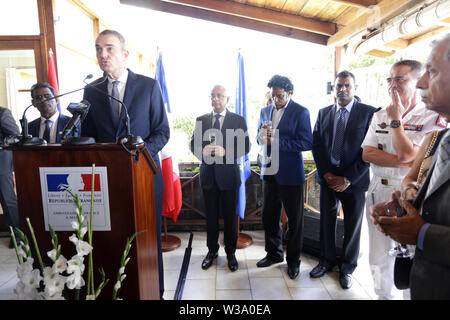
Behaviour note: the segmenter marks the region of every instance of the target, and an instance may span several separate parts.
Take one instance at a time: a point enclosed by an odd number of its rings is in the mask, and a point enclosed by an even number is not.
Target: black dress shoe
[[[204,259],[202,263],[202,269],[206,270],[207,269],[212,265],[214,258],[215,260],[218,256],[218,254],[217,252],[213,252],[209,251]]]
[[[333,268],[330,268],[326,267],[321,264],[319,264],[315,268],[314,267],[310,273],[310,277],[313,278],[318,278],[322,277],[325,273],[331,270]]]
[[[347,274],[340,272],[339,277],[339,282],[342,288],[345,289],[349,289],[352,285],[352,278],[350,274]]]
[[[266,257],[262,259],[256,263],[257,267],[267,267],[274,264],[281,262],[285,261],[284,260],[283,258],[275,260],[273,260],[269,258],[266,256]]]
[[[294,280],[299,274],[299,265],[288,265],[288,268],[287,273],[290,278],[290,279]]]
[[[238,270],[238,264],[237,260],[235,256],[235,254],[227,254],[228,265],[229,269],[233,272],[237,270]]]

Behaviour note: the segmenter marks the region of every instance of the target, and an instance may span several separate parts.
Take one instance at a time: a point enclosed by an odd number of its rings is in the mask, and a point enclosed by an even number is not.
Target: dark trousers
[[[221,190],[217,188],[203,188],[203,192],[206,210],[207,230],[207,246],[210,252],[217,252],[220,246],[218,242],[219,234],[219,217],[221,213],[222,215],[224,223],[224,234],[225,252],[228,254],[234,254],[236,249],[237,235],[237,217],[236,210],[238,194],[238,189],[226,190]]]
[[[6,226],[11,226],[14,228],[19,226],[19,219],[17,201],[16,195],[14,191],[14,184],[13,177],[12,173],[8,173],[0,175],[0,202],[4,213],[5,223]]]
[[[303,219],[304,197],[304,185],[299,185],[291,186],[278,184],[273,176],[265,176],[263,182],[263,200],[262,217],[265,234],[265,248],[268,258],[272,260],[279,260],[284,258],[282,243],[281,216],[282,205],[286,212],[288,219],[288,227],[289,233],[286,248],[287,253],[286,258],[288,265],[298,265],[300,262],[300,258],[303,242]]]
[[[360,237],[362,220],[365,204],[365,191],[349,193],[341,192],[337,192],[325,186],[321,185],[320,198],[320,234],[321,256],[320,262],[325,266],[330,268],[338,264],[341,272],[351,274],[356,267],[359,254],[360,244]],[[339,262],[337,261],[336,246],[336,225],[338,212],[341,202],[344,214],[344,231],[343,254]]]

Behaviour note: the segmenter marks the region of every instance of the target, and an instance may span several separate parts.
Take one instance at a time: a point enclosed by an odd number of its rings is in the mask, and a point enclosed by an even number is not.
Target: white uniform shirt
[[[406,136],[411,140],[414,145],[421,146],[426,135],[432,131],[439,130],[443,128],[436,125],[438,114],[425,108],[424,104],[421,102],[401,120]],[[368,146],[381,149],[392,154],[396,154],[392,141],[392,128],[389,127],[390,121],[384,108],[374,114],[371,124],[361,147]],[[388,179],[395,179],[399,180],[404,178],[411,168],[403,168],[383,167],[371,163],[370,165],[373,174],[381,178]],[[384,129],[384,125],[387,125]]]

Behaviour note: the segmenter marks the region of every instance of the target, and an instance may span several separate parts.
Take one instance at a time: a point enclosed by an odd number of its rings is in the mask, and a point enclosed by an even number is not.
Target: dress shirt
[[[50,141],[47,142],[50,143],[55,143],[56,141],[57,129],[58,125],[57,124],[59,116],[59,112],[57,110],[54,115],[49,118],[50,122]],[[44,133],[46,125],[46,121],[47,119],[43,117],[40,117],[40,123],[39,138],[43,138]]]
[[[123,102],[125,91],[126,84],[128,76],[128,71],[129,70],[125,69],[122,75],[117,80],[119,82],[117,87],[119,94],[119,100]],[[112,95],[113,83],[115,80],[111,78],[108,75],[108,92],[111,96]],[[120,114],[122,106],[119,102],[119,114]]]
[[[218,113],[222,116],[219,118],[220,128],[221,130],[222,128],[222,127],[227,110],[226,108],[220,113]],[[216,122],[216,115],[219,114],[213,111],[212,120],[212,128],[214,125],[215,120]]]
[[[283,116],[286,109],[286,106],[289,104],[290,100],[290,99],[288,99],[287,103],[282,107],[279,109],[276,108],[274,104],[273,107],[274,105],[272,116],[272,130],[275,130],[278,126],[278,125],[281,120],[282,116]]]
[[[333,150],[335,137],[336,133],[337,124],[339,119],[339,110],[342,108],[346,109],[347,112],[345,112],[344,117],[344,127],[346,127],[350,114],[351,111],[355,101],[355,99],[351,99],[353,100],[345,106],[342,106],[338,104],[335,105],[335,113],[333,129],[333,141],[332,145],[331,150]],[[331,152],[331,163],[334,165],[339,166],[340,164],[340,159],[334,159],[334,158]]]

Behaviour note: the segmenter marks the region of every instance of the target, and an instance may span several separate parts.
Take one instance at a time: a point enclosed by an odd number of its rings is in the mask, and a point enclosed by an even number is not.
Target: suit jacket
[[[224,147],[226,151],[225,157],[220,158],[216,157],[218,161],[215,163],[208,162],[203,156],[203,148],[210,143],[205,136],[205,141],[202,141],[206,131],[212,128],[212,121],[213,113],[211,112],[197,118],[195,128],[191,140],[190,147],[195,156],[202,162],[200,166],[200,184],[202,188],[211,188],[215,187],[224,190],[228,190],[237,189],[241,183],[238,159],[249,152],[250,146],[246,122],[243,117],[227,110],[222,126],[221,133],[224,141],[216,140],[216,143]],[[240,139],[245,134],[244,140]]]
[[[56,139],[55,143],[60,143],[61,141],[61,136],[60,131],[61,133],[65,126],[70,120],[72,118],[60,113],[58,118],[57,125]],[[28,128],[29,134],[30,134],[34,137],[39,137],[41,118],[39,117],[28,124]]]
[[[373,114],[376,110],[376,108],[362,103],[355,100],[346,125],[344,136],[344,144],[339,169],[331,163],[331,157],[333,138],[334,132],[333,132],[335,116],[335,104],[320,109],[313,133],[313,147],[312,149],[318,172],[318,181],[323,186],[328,186],[327,181],[322,177],[325,173],[330,172],[336,175],[345,177],[350,180],[351,184],[344,192],[363,191],[367,191],[370,180],[369,171],[369,163],[362,161],[362,150],[361,145],[368,130]]]
[[[169,139],[170,131],[167,116],[165,110],[160,87],[157,81],[148,77],[133,73],[130,69],[128,75],[123,102],[127,107],[130,119],[130,126],[131,134],[142,137],[148,149],[156,164],[160,167],[158,152],[162,149]],[[105,93],[104,94],[86,85],[84,92],[84,98],[91,103],[90,110],[82,124],[82,135],[95,138],[97,142],[116,142],[117,138],[126,134],[125,115],[125,111],[122,106],[118,128],[113,124],[112,115],[112,111],[109,98],[106,94],[108,80],[101,83],[104,78],[100,78],[93,82],[93,85]]]
[[[291,99],[277,127],[278,133],[278,140],[276,134],[274,137],[278,142],[278,147],[279,151],[278,156],[279,167],[274,176],[278,184],[285,185],[298,185],[305,184],[304,167],[302,151],[312,150],[312,134],[311,130],[310,117],[308,109],[295,102]],[[265,121],[272,119],[274,107],[272,104],[261,109],[258,125],[257,141],[261,146],[262,142],[259,139],[259,132]],[[272,154],[275,149],[275,144],[263,152],[263,158],[261,170],[261,179],[270,172],[265,164],[268,162],[266,153],[271,152],[271,167],[276,166],[275,160],[278,155]]]
[[[450,299],[450,203],[448,200],[450,197],[450,161],[444,167],[442,173],[431,188],[427,195],[426,194],[437,157],[434,157],[432,166],[428,174],[425,182],[412,205],[419,209],[423,200],[422,217],[426,222],[431,224],[425,234],[423,245],[423,250],[416,248],[414,259],[410,275],[411,299]]]
[[[20,131],[12,115],[10,110],[2,107],[0,107],[0,142],[3,142],[3,139],[10,136],[16,136],[20,134]],[[12,151],[4,150],[0,147],[0,175],[11,173],[13,170]]]

